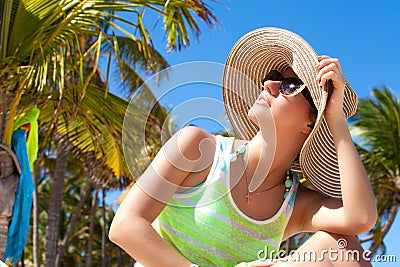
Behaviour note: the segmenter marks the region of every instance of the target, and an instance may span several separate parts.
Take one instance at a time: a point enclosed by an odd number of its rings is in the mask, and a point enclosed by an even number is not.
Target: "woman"
[[[357,98],[345,79],[338,60],[325,56],[317,56],[313,49],[299,36],[289,31],[275,28],[263,28],[248,33],[235,44],[227,59],[223,82],[223,94],[228,116],[240,139],[213,136],[196,127],[185,127],[169,140],[123,201],[116,214],[110,230],[109,238],[145,266],[270,266],[272,262],[262,260],[280,257],[279,246],[281,241],[300,232],[317,232],[297,252],[315,251],[316,261],[289,257],[274,264],[278,265],[333,266],[355,266],[370,265],[365,259],[333,258],[322,253],[328,249],[363,253],[354,235],[368,231],[373,227],[377,216],[374,198],[368,179],[350,136],[346,119],[355,112]],[[302,173],[317,191],[308,189],[299,183],[298,172]],[[155,219],[159,223],[157,232],[151,224]],[[347,246],[339,245],[338,241],[345,241]]]

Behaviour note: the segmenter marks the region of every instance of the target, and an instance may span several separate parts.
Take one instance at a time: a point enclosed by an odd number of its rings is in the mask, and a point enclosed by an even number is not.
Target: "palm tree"
[[[170,49],[180,49],[190,42],[186,25],[198,36],[200,32],[192,12],[211,26],[217,19],[201,1],[134,1],[88,0],[84,1],[70,0],[63,1],[47,0],[7,0],[0,3],[0,8],[3,12],[1,22],[0,67],[1,71],[0,80],[2,116],[0,116],[0,136],[5,144],[9,145],[13,127],[13,117],[39,103],[45,108],[51,102],[53,109],[52,123],[48,125],[43,144],[48,144],[47,140],[63,140],[58,145],[60,157],[55,181],[59,181],[56,187],[61,193],[66,169],[66,159],[74,144],[67,133],[60,133],[59,119],[65,114],[65,99],[68,94],[72,95],[70,115],[78,112],[82,101],[94,85],[107,87],[108,75],[100,75],[97,65],[104,43],[110,47],[108,55],[117,57],[119,66],[124,78],[129,77],[128,81],[142,82],[136,69],[141,68],[151,72],[167,67],[165,63],[153,47],[150,36],[140,17],[146,9],[157,12],[164,17],[165,30]],[[88,150],[91,144],[80,142],[85,152],[90,152],[98,157],[109,151],[107,147],[95,146]],[[120,154],[116,153],[112,159],[106,157],[107,166],[114,170],[117,178],[121,176],[122,167],[111,163]],[[133,17],[132,22],[115,15],[116,11],[125,11]],[[60,199],[54,199],[55,207],[51,209],[55,214],[59,210],[61,195],[57,195]],[[121,24],[138,30],[138,36],[131,35]],[[55,253],[49,254],[48,265],[54,264]],[[120,38],[114,34],[115,30],[124,33],[128,38]],[[52,228],[57,227],[57,216],[48,216],[56,219],[51,222]],[[124,55],[134,55],[130,61],[121,60]],[[66,116],[65,123],[69,123],[74,120],[75,116]],[[54,248],[57,238],[49,237]],[[118,135],[110,135],[118,144]],[[49,228],[49,233],[57,233],[56,229]],[[112,177],[106,179],[106,183],[116,180]],[[84,41],[88,39],[92,40],[87,47]],[[81,138],[86,135],[79,132]],[[131,53],[124,53],[124,48]]]
[[[165,31],[170,49],[178,49],[189,44],[187,24],[197,37],[200,31],[194,16],[200,17],[206,24],[211,25],[216,21],[215,17],[201,1],[170,1],[152,0],[148,1],[132,0],[119,1],[109,0],[87,0],[83,1],[71,0],[60,1],[52,0],[7,0],[0,3],[0,7],[2,11],[0,55],[1,77],[1,96],[2,116],[0,116],[0,136],[5,144],[9,145],[13,128],[13,118],[19,113],[23,112],[45,96],[51,95],[54,99],[58,99],[54,115],[54,122],[59,117],[58,109],[67,91],[73,90],[75,103],[83,98],[90,83],[108,85],[108,75],[95,74],[100,72],[97,65],[102,47],[109,47],[110,56],[116,56],[123,77],[130,83],[132,92],[142,80],[138,72],[139,68],[152,73],[167,67],[166,62],[154,48],[149,34],[141,18],[146,9],[159,13],[164,19]],[[114,14],[119,11],[127,13],[131,16],[132,22]],[[136,36],[126,31],[129,26],[139,32]],[[88,36],[92,39],[88,47],[84,44]],[[127,36],[117,36],[114,32],[118,30]],[[99,81],[99,77],[106,78]]]
[[[93,248],[92,266],[99,266],[104,262],[117,262],[118,256],[122,266],[128,266],[130,261],[129,255],[121,252],[119,248],[110,242],[102,242],[102,235],[101,227],[110,225],[114,214],[113,210],[107,205],[104,206],[104,217],[102,209],[95,208],[95,215],[91,217],[92,204],[94,199],[95,185],[88,179],[83,167],[83,163],[70,155],[68,162],[67,177],[63,193],[63,200],[60,215],[60,221],[59,234],[62,240],[57,256],[57,263],[61,266],[71,266],[84,265],[88,254],[88,246],[90,238],[90,222],[92,218],[94,219],[93,228],[93,235],[92,250]],[[44,162],[42,171],[38,178],[39,206],[39,230],[40,234],[39,241],[43,248],[46,242],[45,233],[45,227],[48,215],[49,198],[52,192],[52,178],[55,167],[55,158],[47,158]],[[32,237],[30,236],[24,255],[24,262],[25,266],[32,266],[33,252]],[[106,254],[103,258],[100,253],[100,247],[104,244]],[[43,249],[39,256],[39,260],[43,262],[45,258]],[[61,256],[60,250],[64,250]]]
[[[128,102],[109,93],[106,99],[104,99],[104,89],[93,86],[89,86],[84,97],[79,105],[79,109],[74,111],[73,98],[67,91],[64,96],[64,100],[60,106],[58,111],[60,115],[57,122],[57,136],[64,139],[58,142],[57,155],[55,162],[53,189],[50,198],[46,236],[46,261],[49,266],[59,266],[65,250],[68,238],[66,235],[61,247],[57,249],[61,206],[64,186],[64,176],[68,173],[67,168],[68,157],[72,156],[82,162],[82,167],[90,178],[91,181],[97,182],[100,186],[110,188],[120,188],[128,182],[129,172],[122,156],[121,145],[122,123]],[[53,114],[55,105],[45,104],[42,109],[41,121],[43,128],[53,124],[49,114]],[[145,122],[139,108],[131,107],[136,115],[136,123],[144,125]],[[56,171],[60,171],[59,164],[63,164],[63,175],[57,175]],[[131,132],[132,136],[139,135],[136,131],[140,130],[139,126],[137,129],[133,128]],[[155,131],[150,130],[148,134],[155,135]],[[66,151],[66,145],[69,153],[59,153]],[[103,177],[111,177],[107,179],[98,179]],[[55,259],[50,264],[49,259]]]
[[[387,87],[382,88],[372,90],[373,99],[360,99],[358,110],[352,122],[352,133],[360,140],[357,146],[361,158],[368,174],[377,199],[377,205],[379,217],[376,225],[369,235],[361,239],[362,242],[371,241],[370,249],[374,254],[381,248],[385,249],[383,239],[391,227],[397,213],[400,202],[400,98],[396,97]]]

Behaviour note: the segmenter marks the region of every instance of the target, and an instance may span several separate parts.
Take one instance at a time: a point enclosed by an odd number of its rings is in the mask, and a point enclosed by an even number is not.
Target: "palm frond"
[[[148,1],[138,0],[62,0],[24,0],[16,1],[6,0],[2,6],[6,15],[6,23],[2,23],[2,59],[13,57],[18,58],[21,63],[15,84],[19,85],[18,91],[33,95],[42,94],[44,88],[51,90],[59,90],[62,97],[65,88],[76,88],[76,84],[87,87],[97,69],[97,61],[100,51],[101,44],[110,40],[109,32],[104,32],[108,27],[126,35],[131,41],[131,45],[136,46],[133,52],[143,59],[145,70],[155,72],[167,66],[164,59],[154,50],[149,32],[143,23],[140,10],[149,9],[169,18],[165,27],[166,33],[177,38],[169,38],[169,46],[174,47],[188,44],[188,32],[186,28],[186,23],[197,37],[200,33],[199,27],[194,19],[195,14],[209,25],[217,21],[215,17],[207,7],[200,1],[189,0],[183,1],[170,1],[152,0]],[[133,22],[117,15],[118,12],[126,12],[135,15]],[[90,70],[84,65],[90,60],[94,63],[90,72],[83,71],[83,69]],[[135,36],[128,31],[127,27],[137,28],[139,35]],[[86,36],[85,40],[92,40],[88,44],[82,43],[82,36]],[[7,122],[7,128],[12,129],[12,120]],[[20,103],[16,101],[12,104],[17,107]]]
[[[352,128],[355,129],[362,141],[361,146],[373,154],[375,158],[379,158],[382,163],[381,166],[387,166],[385,172],[390,171],[392,176],[399,172],[400,160],[400,102],[390,90],[386,88],[382,88],[381,90],[375,89],[372,92],[375,99],[360,99],[358,111],[355,116],[355,120]]]
[[[9,33],[11,32],[13,28],[16,15],[18,9],[19,1],[17,0],[5,0],[0,2],[1,17],[0,28],[0,59],[4,59],[7,57],[6,54],[6,50],[8,46],[9,37]]]
[[[77,105],[71,90],[66,92],[59,111],[60,115],[57,122],[57,134],[68,138],[75,148],[72,152],[79,158],[87,158],[88,154],[93,155],[98,160],[102,159],[107,167],[111,170],[117,178],[122,176],[127,177],[130,175],[123,156],[121,140],[122,132],[122,125],[126,108],[128,104],[126,101],[112,94],[105,95],[104,89],[90,85],[86,91],[85,97]],[[41,118],[42,124],[51,123],[51,115],[55,112],[56,102],[52,105],[47,104],[42,107]],[[140,114],[137,110],[137,123],[140,123]]]
[[[219,21],[202,1],[192,0],[187,1],[171,0],[165,2],[164,11],[167,14],[164,16],[165,32],[165,36],[167,36],[169,50],[180,50],[184,47],[190,45],[189,31],[188,31],[186,26],[187,24],[194,34],[196,40],[198,40],[201,34],[200,28],[191,12],[192,12],[202,19],[210,27]]]
[[[143,45],[139,40],[123,36],[113,36],[113,42],[104,43],[103,48],[102,46],[103,51],[108,52],[114,50],[117,57],[118,68],[117,70],[121,77],[119,85],[116,87],[127,89],[130,95],[132,94],[144,83],[143,76],[147,75],[156,74],[160,75],[159,72],[169,66],[167,62],[161,54],[151,46],[148,48],[150,53],[146,54],[140,53]],[[161,80],[161,77],[157,78]]]
[[[400,202],[398,197],[400,190],[400,118],[400,99],[395,96],[388,88],[383,87],[372,91],[373,98],[360,99],[358,110],[352,122],[352,132],[360,140],[359,145],[356,146],[362,161],[370,178],[371,183],[377,200],[377,208],[379,216],[377,223],[371,232],[373,239],[370,249],[375,254],[380,248],[384,248],[383,239],[390,227],[396,213]]]

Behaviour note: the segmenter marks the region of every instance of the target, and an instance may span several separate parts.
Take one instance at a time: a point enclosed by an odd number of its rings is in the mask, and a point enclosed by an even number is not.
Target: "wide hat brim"
[[[307,138],[300,152],[299,163],[292,164],[291,169],[302,172],[304,177],[320,192],[330,197],[341,198],[341,191],[339,169],[333,138],[323,114],[328,98],[328,93],[326,89],[320,87],[316,80],[317,72],[315,67],[318,63],[317,54],[314,50],[302,37],[288,30],[277,28],[260,28],[246,34],[236,42],[229,54],[225,65],[223,79],[223,99],[228,117],[238,137],[249,141],[259,130],[256,124],[252,122],[248,116],[248,112],[259,95],[262,87],[261,81],[269,71],[275,69],[284,72],[289,66],[304,83],[310,92],[318,112],[314,128]],[[347,118],[356,113],[358,98],[346,80],[344,106],[343,111]]]

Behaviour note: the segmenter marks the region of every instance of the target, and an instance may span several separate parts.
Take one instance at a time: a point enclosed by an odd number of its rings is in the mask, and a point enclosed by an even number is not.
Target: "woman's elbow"
[[[365,212],[363,215],[356,218],[352,222],[349,227],[353,230],[356,235],[364,233],[370,231],[375,225],[378,217],[376,208],[373,208],[375,209]]]
[[[118,217],[120,216],[115,216],[111,224],[108,235],[109,239],[114,243],[122,247],[123,245],[124,240],[126,240],[127,236],[126,227],[127,221],[122,218]]]
[[[368,211],[368,212],[363,221],[362,225],[365,231],[366,232],[370,231],[375,225],[378,218],[377,208],[375,207]]]
[[[110,241],[114,242],[112,243],[118,244],[119,237],[121,234],[121,228],[115,218],[114,218],[111,224],[108,235]]]

